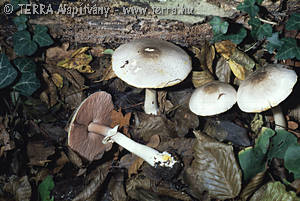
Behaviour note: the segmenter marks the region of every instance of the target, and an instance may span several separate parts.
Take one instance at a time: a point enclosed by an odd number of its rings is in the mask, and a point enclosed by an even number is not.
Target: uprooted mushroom
[[[96,92],[84,100],[77,109],[71,121],[68,133],[68,145],[82,156],[91,161],[111,147],[111,143],[114,142],[143,159],[152,166],[172,168],[178,161],[169,153],[165,151],[162,153],[150,147],[138,143],[132,140],[123,134],[117,131],[118,126],[111,128],[109,126],[111,122],[111,113],[113,109],[113,105],[111,95],[105,92]]]

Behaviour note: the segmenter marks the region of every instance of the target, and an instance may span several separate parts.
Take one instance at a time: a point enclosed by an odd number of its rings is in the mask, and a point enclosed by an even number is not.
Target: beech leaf
[[[285,186],[281,183],[277,181],[278,182],[270,182],[261,187],[252,197],[250,201],[294,201],[300,201],[299,197],[297,197],[295,192],[291,191],[287,192]]]
[[[209,137],[204,135],[199,132],[195,131],[194,133],[198,140],[194,148],[195,154],[194,156],[195,158],[192,164],[192,168],[196,171],[196,175],[195,179],[200,179],[204,187],[209,193],[211,197],[219,199],[228,199],[236,197],[239,193],[241,189],[241,172],[236,161],[233,150],[232,146],[221,143]]]

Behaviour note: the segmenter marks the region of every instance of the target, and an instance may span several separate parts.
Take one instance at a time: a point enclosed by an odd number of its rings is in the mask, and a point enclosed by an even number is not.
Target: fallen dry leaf
[[[112,68],[112,66],[110,63],[109,67],[105,68],[104,73],[103,71],[103,76],[99,82],[104,81],[106,81],[114,78],[117,77]]]
[[[62,60],[67,57],[70,57],[74,50],[67,51],[67,50],[69,47],[69,43],[63,43],[61,47],[56,47],[48,48],[46,52],[46,63],[55,66],[58,62],[58,61]]]
[[[131,112],[127,113],[124,116],[120,107],[118,110],[119,111],[114,110],[112,111],[111,116],[112,122],[110,126],[113,127],[119,125],[119,129],[122,129],[123,132],[126,136],[128,133],[128,129],[130,124]]]
[[[92,55],[96,57],[100,57],[103,56],[103,51],[104,53],[105,48],[99,45],[96,46],[91,48],[91,50],[90,50]]]
[[[58,62],[57,65],[57,66],[62,67],[68,69],[75,69],[83,73],[92,73],[94,72],[89,64],[92,60],[92,56],[90,55],[85,54],[85,52],[90,48],[88,47],[82,47],[72,53],[70,57],[68,57],[63,60]]]
[[[299,126],[297,122],[293,121],[288,121],[288,128],[294,130],[296,130]]]
[[[51,79],[52,77],[52,80],[56,86],[56,87],[61,88],[63,87],[63,77],[59,74],[57,73],[53,73]]]
[[[231,71],[231,70],[228,63],[225,59],[224,57],[220,57],[220,58],[217,63],[216,66],[216,68],[215,73],[219,81],[227,83],[230,83]]]
[[[163,114],[168,113],[174,106],[169,99],[168,101],[167,98],[167,91],[158,91],[157,94],[157,98],[159,107],[159,111]]]
[[[45,163],[52,161],[47,159],[47,158],[55,153],[55,147],[50,145],[51,146],[47,146],[43,141],[36,141],[34,142],[29,142],[27,145],[27,153],[29,160],[29,161],[28,165],[43,166],[45,165]]]
[[[245,71],[251,71],[255,65],[255,63],[249,56],[237,49],[235,44],[230,41],[222,41],[215,44],[216,50],[216,51],[222,55],[228,63],[231,69],[234,74],[238,79],[243,80],[245,79],[247,72]]]
[[[9,193],[14,196],[15,200],[18,201],[30,201],[31,199],[32,190],[27,175],[20,178],[14,175],[9,178],[9,182],[3,187],[4,191]]]
[[[203,71],[193,71],[192,74],[192,82],[195,88],[197,88],[209,82],[214,81],[214,79],[212,75],[209,71],[205,70]]]
[[[11,150],[15,148],[15,143],[10,138],[10,136],[6,129],[5,120],[6,122],[8,117],[4,117],[6,118],[4,120],[1,116],[0,121],[0,156],[1,158],[4,153],[5,152]]]
[[[53,170],[53,174],[57,174],[64,166],[66,163],[70,162],[70,161],[64,152],[61,151],[61,155],[60,158],[58,158],[56,162],[56,166]]]

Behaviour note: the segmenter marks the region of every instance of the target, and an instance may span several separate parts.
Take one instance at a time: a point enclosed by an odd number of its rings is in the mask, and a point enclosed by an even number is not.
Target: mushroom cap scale
[[[114,52],[112,56],[112,68],[117,76],[128,84],[138,88],[161,88],[175,85],[183,81],[187,77],[191,70],[191,60],[188,54],[181,48],[169,42],[157,39],[139,39],[119,46]]]
[[[111,125],[111,113],[114,107],[112,101],[111,95],[105,92],[96,92],[84,100],[77,109],[74,114],[70,123],[68,134],[68,145],[82,156],[91,161],[95,159],[95,157],[101,155],[107,150],[111,148],[111,143],[107,144],[103,144],[102,141],[105,136],[90,132],[88,132],[88,126],[91,122],[107,126]]]
[[[278,64],[269,64],[257,70],[247,77],[241,84],[238,89],[237,94],[237,102],[240,109],[245,112],[253,113],[265,111],[271,108],[276,106],[286,99],[292,91],[294,86],[297,81],[297,74],[292,70],[287,69],[284,65]]]
[[[224,112],[230,109],[236,102],[236,90],[230,85],[229,84],[217,81],[213,81],[205,84],[194,91],[190,99],[189,106],[190,110],[194,113],[201,116],[209,116],[219,114]]]

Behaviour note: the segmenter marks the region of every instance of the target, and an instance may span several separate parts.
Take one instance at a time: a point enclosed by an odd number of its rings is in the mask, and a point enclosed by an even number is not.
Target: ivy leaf
[[[252,18],[257,15],[258,11],[259,11],[259,7],[255,5],[256,0],[245,0],[244,2],[239,4],[237,8],[238,10],[243,11],[249,14]]]
[[[48,29],[46,26],[40,25],[36,25],[34,31],[34,33],[33,40],[38,43],[40,47],[48,46],[54,43],[53,42],[53,41],[49,34],[47,33]]]
[[[25,73],[32,73],[36,72],[36,65],[33,60],[32,60],[28,58],[18,58],[14,60],[14,62],[15,66],[19,69],[22,74]]]
[[[225,40],[230,40],[234,43],[236,44],[240,44],[244,39],[247,35],[247,32],[245,28],[241,28],[237,34],[230,34],[225,36]]]
[[[241,168],[242,168],[244,179],[244,181],[247,181],[252,178],[259,173],[265,170],[266,162],[265,158],[268,147],[269,147],[270,139],[275,133],[272,129],[267,128],[263,127],[254,147],[249,147],[239,152],[238,156]]]
[[[286,29],[289,30],[300,30],[300,13],[293,13],[288,20],[286,24]]]
[[[253,37],[259,40],[265,39],[263,38],[265,37],[271,37],[272,35],[272,26],[269,24],[263,24],[256,18],[251,18],[248,23],[248,24],[252,26],[252,28],[251,33]]]
[[[284,165],[289,171],[290,172],[294,174],[294,179],[299,179],[300,177],[300,145],[298,144],[294,144],[290,146],[289,146],[285,153],[284,158]]]
[[[209,22],[212,27],[212,28],[214,35],[217,34],[226,34],[228,29],[229,24],[227,23],[229,22],[224,21],[219,17],[214,17],[209,21],[211,22]]]
[[[18,59],[14,60],[14,63],[18,69],[19,69],[22,74],[20,80],[18,81],[14,87],[15,90],[19,91],[22,95],[29,96],[40,87],[40,82],[37,78],[35,73],[36,69],[36,65],[31,59],[27,58],[17,58]]]
[[[28,2],[28,0],[11,0],[10,3],[13,7],[14,12],[15,11],[19,9],[20,8],[19,4],[27,4]]]
[[[26,23],[28,19],[27,18],[25,15],[19,15],[21,16],[16,16],[13,20],[14,24],[17,26],[17,30],[20,31],[25,30],[27,28],[27,24]]]
[[[267,38],[268,44],[267,42],[266,49],[267,49],[269,53],[274,53],[272,52],[276,49],[279,49],[283,44],[283,43],[279,38],[279,34],[280,33],[276,32],[272,34],[272,36]]]
[[[280,60],[288,59],[292,59],[296,57],[299,61],[300,59],[300,47],[297,46],[297,42],[296,39],[292,38],[284,38],[280,40],[284,43],[283,44],[278,50],[278,54],[277,52],[276,58]]]
[[[296,143],[297,143],[297,137],[287,131],[283,129],[278,129],[280,130],[276,130],[276,134],[272,139],[270,146],[270,149],[268,153],[268,160],[270,160],[275,157],[278,158],[283,159],[286,151],[288,148],[290,146]]]
[[[17,72],[14,68],[9,61],[8,57],[4,54],[0,54],[0,89],[5,87],[9,85],[15,80],[17,76]]]
[[[41,197],[41,200],[44,201],[54,201],[54,197],[51,197],[50,199],[50,193],[51,191],[54,187],[55,186],[52,176],[48,175],[39,185],[38,187],[38,191]]]
[[[37,50],[37,46],[36,43],[31,40],[31,37],[29,32],[25,30],[21,31],[16,32],[13,36],[13,40],[14,50],[15,51],[17,55],[22,56],[26,55],[31,56]]]

